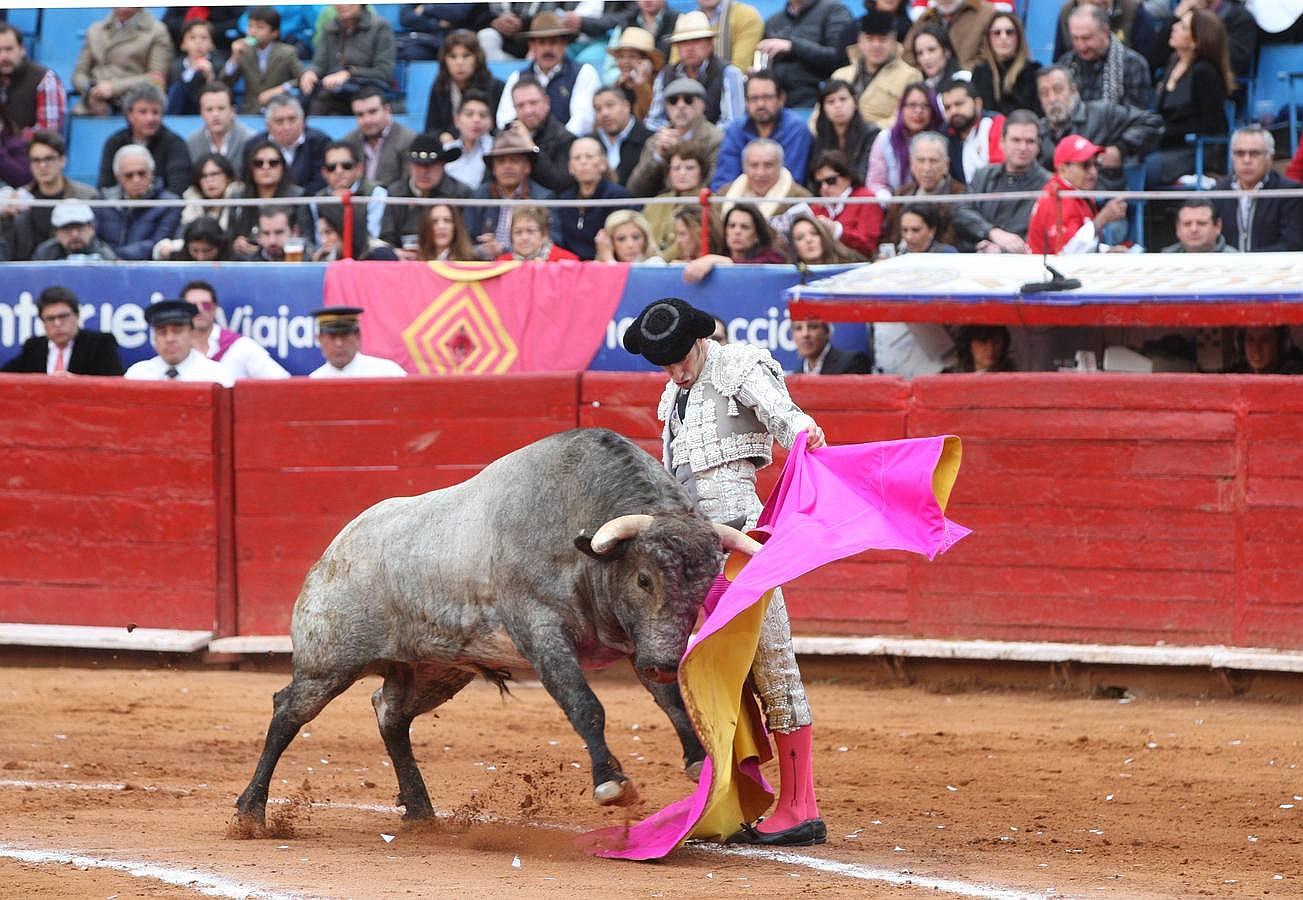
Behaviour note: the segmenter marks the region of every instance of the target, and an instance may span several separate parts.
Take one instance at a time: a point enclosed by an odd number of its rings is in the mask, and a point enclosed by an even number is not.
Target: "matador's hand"
[[[821,427],[816,424],[807,430],[807,450],[813,450],[818,449],[827,445],[825,435]]]

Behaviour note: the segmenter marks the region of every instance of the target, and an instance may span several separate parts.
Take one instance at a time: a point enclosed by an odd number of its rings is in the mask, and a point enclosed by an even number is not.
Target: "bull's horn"
[[[755,555],[761,548],[761,544],[743,532],[724,524],[712,523],[719,536],[725,551],[739,550],[750,555]]]
[[[594,553],[603,554],[619,541],[633,538],[650,526],[653,520],[652,515],[642,514],[631,514],[617,517],[603,524],[594,535],[591,541],[591,547]]]

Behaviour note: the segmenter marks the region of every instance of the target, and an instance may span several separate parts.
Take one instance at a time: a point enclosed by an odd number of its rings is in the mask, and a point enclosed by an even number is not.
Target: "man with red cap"
[[[1055,174],[1046,185],[1031,214],[1027,235],[1028,250],[1032,253],[1067,254],[1089,253],[1109,249],[1099,241],[1104,225],[1124,219],[1127,209],[1125,201],[1120,198],[1109,199],[1101,209],[1091,197],[1063,197],[1061,191],[1093,191],[1098,179],[1098,156],[1105,150],[1081,135],[1071,134],[1059,140],[1054,155]]]

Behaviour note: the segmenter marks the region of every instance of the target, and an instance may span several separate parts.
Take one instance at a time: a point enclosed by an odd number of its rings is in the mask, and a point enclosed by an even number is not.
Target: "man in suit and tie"
[[[28,338],[18,355],[3,366],[3,371],[14,373],[45,373],[53,375],[81,375],[120,376],[124,370],[115,338],[110,333],[80,330],[79,302],[73,291],[61,286],[52,286],[43,290],[37,300],[38,315],[45,329],[45,335]]]
[[[798,353],[802,359],[802,366],[793,374],[823,374],[830,375],[853,374],[870,374],[871,362],[867,352],[842,350],[831,346],[830,339],[832,330],[830,324],[817,319],[794,320],[791,324],[791,334]]]

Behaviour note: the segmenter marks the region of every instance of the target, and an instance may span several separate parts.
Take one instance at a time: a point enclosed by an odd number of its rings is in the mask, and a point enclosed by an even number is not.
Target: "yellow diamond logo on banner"
[[[402,337],[412,359],[422,374],[454,375],[469,374],[498,374],[508,371],[519,355],[518,349],[488,294],[478,281],[452,284],[403,330]]]

